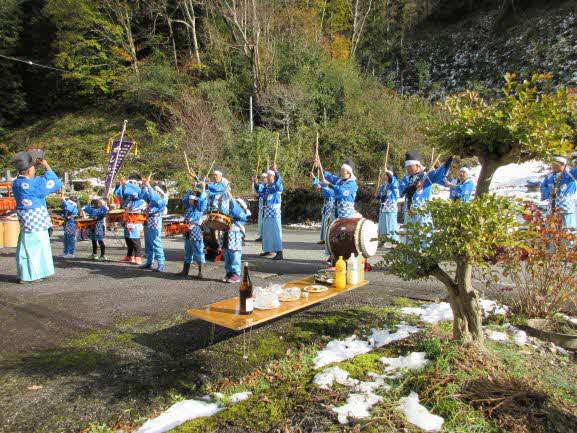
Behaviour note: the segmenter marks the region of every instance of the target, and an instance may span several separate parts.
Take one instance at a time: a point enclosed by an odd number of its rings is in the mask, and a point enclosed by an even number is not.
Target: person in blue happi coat
[[[23,284],[43,279],[55,274],[49,234],[49,230],[52,226],[52,221],[47,209],[46,196],[57,191],[62,187],[62,183],[51,169],[47,161],[33,152],[20,152],[13,157],[13,164],[18,174],[17,178],[12,182],[12,189],[16,203],[16,211],[20,225],[20,232],[15,255],[18,281]],[[36,176],[36,162],[46,170],[42,176]]]
[[[79,215],[78,202],[77,198],[73,196],[68,197],[63,199],[60,206],[63,211],[64,223],[64,239],[63,252],[61,256],[63,258],[74,258],[77,232],[77,226],[76,219]]]
[[[387,170],[385,174],[385,181],[379,188],[376,198],[380,204],[379,213],[378,232],[379,238],[387,236],[386,237],[396,242],[399,242],[397,218],[398,210],[399,186],[398,180],[391,170]],[[382,246],[382,241],[379,242]]]
[[[475,187],[474,181],[470,177],[470,171],[467,167],[463,167],[459,170],[458,179],[452,179],[446,178],[445,182],[445,186],[450,187],[450,199],[453,201],[457,201],[468,202],[472,200]]]
[[[215,170],[212,175],[212,182],[206,183],[206,188],[208,195],[208,212],[218,211],[223,200],[226,200],[226,192],[228,184],[228,181],[223,177],[223,173],[219,170]]]
[[[142,190],[141,185],[142,177],[138,174],[133,174],[129,176],[128,181],[123,180],[115,190],[114,195],[122,200],[122,207],[129,213],[143,213],[146,208],[146,203],[141,197]],[[124,222],[124,235],[127,247],[127,255],[119,261],[141,265],[141,243],[140,239],[143,228],[143,224],[138,222]]]
[[[164,272],[165,256],[162,241],[163,217],[167,212],[167,207],[168,201],[165,193],[159,186],[151,187],[149,179],[144,179],[142,186],[141,197],[147,204],[147,221],[144,227],[144,233],[146,262],[139,267],[141,269],[150,269],[156,258],[157,264],[156,272]]]
[[[192,189],[188,190],[182,200],[185,210],[184,221],[188,226],[188,230],[184,236],[185,257],[182,270],[178,275],[187,278],[189,274],[191,265],[193,261],[198,265],[198,270],[197,279],[203,279],[202,268],[206,260],[205,259],[203,235],[203,230],[201,226],[201,221],[208,206],[208,194],[206,191],[206,184],[200,181],[200,190],[196,190]]]
[[[92,244],[92,255],[89,257],[94,260],[107,261],[107,258],[105,254],[106,248],[104,240],[105,238],[105,218],[108,213],[109,209],[105,201],[98,196],[93,196],[90,201],[91,202],[82,208],[83,212],[87,217],[96,219],[96,223],[94,227],[89,229],[89,234]],[[98,255],[98,247],[100,247],[100,255]]]
[[[334,175],[327,171],[323,171],[323,175],[322,184],[330,189],[334,192],[334,217],[338,219],[355,217],[358,213],[355,209],[355,203],[358,186],[356,178],[353,173],[353,167],[349,164],[343,164],[340,169],[339,176]],[[320,159],[315,159],[315,166],[320,167]]]
[[[255,177],[253,180],[253,190],[257,197],[258,201],[258,213],[257,217],[258,229],[258,236],[255,242],[262,242],[262,217],[264,205],[265,197],[264,192],[266,186],[268,182],[268,174],[265,172],[263,172],[260,177],[260,181]]]
[[[325,185],[311,173],[312,181],[312,185],[315,190],[320,191],[323,199],[323,203],[321,213],[321,219],[320,240],[317,244],[323,245],[326,241],[326,231],[327,231],[331,213],[334,211],[334,192],[332,189]]]
[[[548,200],[548,210],[550,214],[557,214],[561,219],[562,226],[567,229],[577,230],[577,218],[575,206],[575,201],[577,197],[577,169],[572,171],[568,169],[568,159],[562,156],[556,156],[551,164],[552,173],[546,176],[541,185],[541,200]]]
[[[259,256],[267,257],[271,257],[275,260],[283,260],[282,232],[281,217],[282,194],[284,190],[281,176],[277,168],[276,164],[273,164],[272,170],[267,170],[268,178],[268,182],[264,190],[264,199],[262,223],[262,252]]]
[[[231,283],[240,283],[242,250],[245,234],[245,225],[250,215],[247,204],[239,196],[228,201],[229,205],[229,209],[228,213],[231,217],[232,223],[231,227],[224,235],[223,243],[225,268],[226,274],[222,282]]]
[[[452,157],[437,169],[433,169],[427,172],[422,165],[420,161],[421,157],[417,152],[407,152],[405,156],[405,167],[407,175],[403,178],[399,184],[399,193],[401,197],[405,197],[402,209],[404,224],[415,224],[419,227],[433,223],[430,215],[419,215],[415,212],[427,203],[431,198],[433,184],[444,185],[446,175],[450,170],[452,163]]]

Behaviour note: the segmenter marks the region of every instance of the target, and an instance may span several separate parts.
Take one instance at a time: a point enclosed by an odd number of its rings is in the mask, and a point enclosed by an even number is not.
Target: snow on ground
[[[346,386],[353,386],[359,383],[359,381],[355,379],[349,377],[349,373],[337,366],[328,368],[319,373],[314,377],[313,382],[314,384],[318,385],[320,389],[327,390],[331,388],[334,382]]]
[[[352,335],[344,340],[333,340],[328,343],[325,349],[319,351],[315,360],[315,368],[319,368],[334,362],[340,362],[352,358],[357,355],[369,352],[372,348],[368,342],[363,340],[358,340],[356,335]]]
[[[289,224],[288,226],[289,228],[304,229],[317,230],[321,228],[321,222],[307,222],[305,223],[297,223]]]
[[[450,304],[446,302],[439,303],[433,303],[424,305],[420,307],[406,307],[401,309],[402,314],[416,315],[420,317],[423,322],[434,324],[443,321],[453,320],[453,315]],[[505,315],[508,311],[508,307],[502,306],[491,300],[481,299],[480,302],[485,318],[489,315]]]
[[[367,393],[353,393],[349,395],[345,404],[344,405],[332,408],[333,412],[337,413],[339,423],[344,424],[348,424],[348,418],[359,419],[364,419],[370,417],[370,409],[376,404],[382,401],[383,398],[371,392]]]
[[[397,327],[396,332],[392,333],[387,329],[372,329],[372,334],[367,338],[370,344],[375,347],[381,347],[390,344],[390,343],[404,339],[410,336],[411,334],[416,333],[421,331],[421,329],[417,327],[408,325],[402,321]]]
[[[409,395],[400,399],[399,402],[398,409],[403,412],[408,422],[420,428],[425,431],[433,432],[438,431],[442,428],[444,421],[442,417],[430,413],[424,406],[419,403],[419,397],[417,393],[411,391]]]
[[[493,341],[500,341],[498,342],[508,341],[508,335],[505,333],[497,331],[489,331],[488,336],[489,339]]]
[[[391,372],[402,369],[409,370],[419,370],[425,367],[429,362],[426,358],[426,352],[413,352],[406,356],[400,356],[395,358],[391,358],[383,357],[379,359],[383,364],[387,365],[385,372]]]
[[[164,433],[188,421],[202,417],[209,417],[224,409],[224,407],[219,401],[226,397],[221,393],[214,393],[211,395],[204,396],[199,400],[192,399],[178,402],[173,405],[159,416],[145,422],[135,433]],[[230,396],[228,399],[230,403],[235,404],[248,398],[253,393],[249,392],[240,392]],[[216,399],[216,402],[211,401]]]
[[[390,344],[390,343],[404,339],[408,337],[412,334],[421,331],[421,329],[402,322],[397,327],[396,332],[391,333],[389,329],[372,329],[367,341],[358,339],[356,335],[352,335],[344,340],[331,340],[324,349],[318,352],[317,356],[314,361],[316,369],[335,362],[340,362],[368,352],[375,348]]]
[[[194,399],[177,402],[159,416],[149,420],[142,425],[135,433],[164,433],[182,424],[187,421],[201,417],[209,417],[223,409],[219,403],[214,403]]]

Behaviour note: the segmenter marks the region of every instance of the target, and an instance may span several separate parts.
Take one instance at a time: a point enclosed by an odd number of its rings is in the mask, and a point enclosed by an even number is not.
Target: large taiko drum
[[[109,223],[116,223],[124,221],[126,210],[124,209],[110,209],[107,215],[107,219]]]
[[[232,225],[232,220],[228,215],[218,212],[211,212],[206,215],[203,219],[201,223],[202,227],[218,231],[226,231],[230,229]]]
[[[94,218],[79,218],[75,221],[77,222],[77,227],[79,230],[93,228],[97,225],[96,224],[97,220]]]
[[[128,224],[145,224],[147,221],[147,215],[142,213],[132,212],[125,212],[122,216],[122,221],[123,221]]]
[[[63,216],[55,214],[51,214],[50,217],[51,217],[52,225],[55,227],[59,227],[64,225],[66,221],[66,220]]]
[[[343,218],[334,220],[329,226],[327,241],[328,249],[332,257],[337,258],[341,256],[346,260],[353,254],[357,255],[362,254],[366,259],[376,254],[378,246],[378,226],[373,222],[364,218]]]

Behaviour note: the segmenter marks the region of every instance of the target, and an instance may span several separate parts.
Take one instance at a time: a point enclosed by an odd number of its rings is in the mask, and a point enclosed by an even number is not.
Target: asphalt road
[[[237,294],[238,285],[221,283],[224,274],[223,263],[208,263],[205,268],[205,281],[183,280],[173,275],[181,270],[183,255],[182,238],[164,239],[167,261],[166,272],[162,274],[139,270],[134,266],[118,262],[125,250],[122,239],[108,232],[107,255],[111,261],[105,263],[93,261],[87,258],[91,251],[91,242],[79,242],[75,259],[55,259],[56,274],[48,280],[29,285],[17,285],[15,274],[14,249],[0,249],[0,352],[27,352],[51,347],[83,331],[106,326],[138,315],[160,320],[182,314],[189,308],[203,305]],[[245,246],[243,259],[250,263],[254,283],[258,285],[270,282],[284,282],[310,274],[325,266],[322,247],[316,244],[318,231],[292,230],[284,228],[285,261],[277,262],[258,257],[260,244],[249,241]],[[438,299],[444,296],[444,288],[435,281],[406,282],[380,271],[367,273],[370,285],[327,301],[326,306],[341,303],[348,305],[379,305],[395,296],[407,296],[420,299]],[[53,236],[53,254],[58,255],[62,249],[62,231],[56,231]],[[248,227],[247,239],[255,239],[255,227]],[[374,257],[371,262],[376,263],[380,257]]]

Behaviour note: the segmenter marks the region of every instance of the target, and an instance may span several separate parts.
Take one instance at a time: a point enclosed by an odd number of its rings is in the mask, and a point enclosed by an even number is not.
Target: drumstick
[[[190,167],[189,162],[187,155],[185,151],[183,151],[186,165],[187,169],[188,172],[190,176],[194,179],[198,178],[197,177],[197,175],[192,171]]]
[[[260,155],[257,155],[257,160],[255,176],[256,177],[258,178],[259,176],[259,169],[260,159]]]
[[[276,137],[276,143],[274,157],[274,165],[276,165],[277,159],[278,150],[280,143],[280,133],[277,132]]]
[[[216,161],[217,160],[213,160],[213,161],[207,173],[206,177],[207,179],[210,174],[213,168]]]
[[[435,149],[434,147],[432,148],[431,161],[430,168],[432,169],[435,162],[433,161],[435,161],[434,157],[435,153]]]
[[[315,153],[314,156],[315,162],[318,157],[319,151],[318,152],[319,140],[319,133],[317,130],[316,137]],[[315,166],[315,163],[313,163],[313,168],[312,166],[311,172],[314,172],[314,169],[317,168],[317,174],[318,172],[318,167]]]
[[[388,162],[389,151],[390,145],[391,144],[387,143],[386,153],[385,155],[384,166],[384,170],[386,174]]]
[[[382,171],[382,170],[380,167],[379,169],[377,181],[375,193],[375,198],[377,197],[380,186]]]

